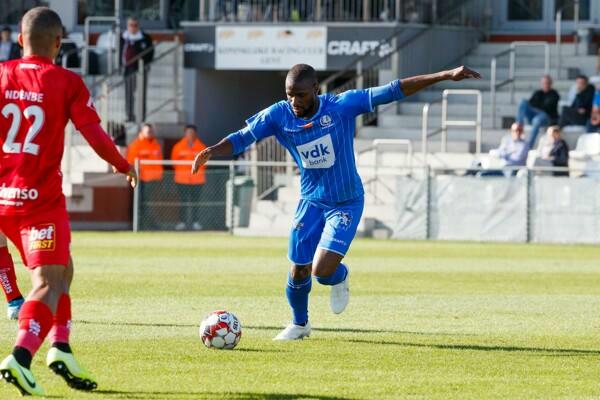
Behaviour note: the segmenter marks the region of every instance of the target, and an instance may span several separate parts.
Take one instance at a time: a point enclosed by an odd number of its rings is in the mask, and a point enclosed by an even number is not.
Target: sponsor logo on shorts
[[[55,250],[56,246],[56,229],[54,224],[49,223],[47,224],[42,224],[31,228],[29,232],[29,251],[51,251]]]
[[[350,226],[352,222],[352,216],[351,212],[347,211],[339,211],[338,214],[339,219],[338,220],[338,226],[345,230],[347,230]]]

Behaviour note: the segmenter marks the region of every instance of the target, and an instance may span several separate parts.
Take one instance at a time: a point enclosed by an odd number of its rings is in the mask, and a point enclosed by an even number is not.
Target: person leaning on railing
[[[206,181],[205,170],[206,166],[202,166],[199,170],[197,174],[191,174],[190,164],[174,164],[174,181],[176,185],[180,201],[182,204],[180,210],[180,221],[176,226],[176,230],[183,230],[187,229],[202,230],[201,217],[201,209],[196,205],[200,200],[203,186]],[[171,152],[171,159],[174,161],[188,161],[192,162],[197,154],[206,148],[206,145],[199,139],[196,126],[191,124],[184,127],[184,137],[176,143]]]
[[[121,62],[124,67],[125,83],[125,94],[126,112],[128,121],[136,121],[135,117],[134,96],[136,88],[136,83],[135,74],[139,68],[139,57],[143,58],[144,66],[152,61],[154,57],[153,44],[149,35],[140,29],[138,20],[134,17],[130,17],[127,22],[127,29],[120,38]],[[143,72],[143,98],[146,99],[147,79],[148,70],[147,66]],[[145,101],[142,105],[142,115],[138,116],[141,120],[145,120],[146,106]],[[137,100],[142,102],[142,99]]]
[[[156,199],[161,190],[161,183],[163,176],[163,168],[162,164],[145,165],[141,163],[139,172],[140,188],[140,200],[142,215],[140,215],[141,226],[149,229],[153,229],[157,228],[157,217],[154,209],[150,206],[144,204]],[[163,154],[161,146],[156,138],[153,125],[145,122],[142,126],[138,137],[128,146],[127,153],[127,159],[129,163],[135,165],[137,160],[144,161],[158,161],[163,159]]]

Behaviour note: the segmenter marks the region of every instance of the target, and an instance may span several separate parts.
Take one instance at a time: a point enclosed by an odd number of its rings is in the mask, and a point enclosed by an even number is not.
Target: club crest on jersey
[[[324,115],[320,118],[320,125],[325,128],[326,127],[328,127],[332,125],[332,119],[328,114]]]
[[[51,251],[55,250],[56,246],[56,231],[55,224],[48,223],[46,224],[41,224],[35,227],[31,227],[30,232],[29,230],[28,245],[29,251]]]
[[[300,155],[303,167],[307,169],[320,169],[329,168],[333,166],[335,162],[335,154],[330,133],[317,139],[297,147],[298,152]]]

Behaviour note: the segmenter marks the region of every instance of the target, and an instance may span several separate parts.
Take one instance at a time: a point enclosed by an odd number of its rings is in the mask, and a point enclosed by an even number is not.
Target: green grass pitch
[[[48,395],[76,399],[368,399],[591,399],[600,397],[600,248],[589,246],[559,246],[356,240],[346,260],[351,270],[351,302],[344,315],[332,315],[328,305],[328,288],[314,284],[309,308],[314,330],[310,339],[292,343],[275,343],[270,340],[290,318],[283,290],[288,267],[285,239],[241,238],[218,234],[189,234],[75,233],[72,245],[76,268],[73,290],[74,317],[73,346],[82,363],[96,375],[100,389],[92,394],[74,392],[42,365],[48,345],[44,345],[32,368]],[[237,314],[243,325],[243,337],[238,348],[230,352],[205,349],[198,337],[198,323],[208,311],[224,308]],[[7,355],[13,343],[17,323],[0,320],[0,346]],[[18,398],[15,389],[1,383],[0,399]],[[19,278],[24,291],[30,287],[25,272],[19,264]]]

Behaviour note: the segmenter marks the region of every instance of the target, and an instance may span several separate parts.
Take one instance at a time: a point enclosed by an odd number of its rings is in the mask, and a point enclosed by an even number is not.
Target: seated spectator
[[[176,226],[176,230],[183,230],[185,229],[202,230],[202,225],[200,220],[202,215],[201,209],[198,205],[202,192],[202,188],[206,181],[205,172],[205,166],[201,167],[197,174],[191,174],[191,163],[199,152],[206,148],[205,144],[198,138],[197,130],[195,125],[187,125],[184,129],[184,136],[180,141],[176,143],[172,150],[171,157],[172,161],[190,161],[190,164],[174,165],[174,179],[182,206],[180,209],[180,221]]]
[[[489,151],[491,157],[499,158],[505,167],[515,167],[526,166],[527,157],[529,150],[529,144],[523,140],[523,126],[516,122],[511,125],[511,131],[510,136],[503,137],[500,147]],[[482,176],[498,176],[503,175],[507,176],[516,175],[517,170],[512,168],[505,171],[499,170],[489,170],[481,173]]]
[[[6,26],[0,31],[0,62],[9,61],[7,60],[17,59],[21,57],[21,51],[20,47],[17,43],[13,42],[11,37],[12,33],[10,27]]]
[[[588,78],[584,75],[580,75],[576,79],[577,94],[571,105],[563,107],[559,126],[562,127],[569,125],[586,126],[590,117],[595,90],[593,85],[589,84]]]
[[[547,129],[552,138],[552,147],[549,153],[545,158],[547,160],[551,162],[553,167],[568,167],[569,159],[569,147],[565,140],[561,138],[561,132],[559,126],[552,126]],[[554,171],[553,174],[555,176],[569,176],[569,171]]]
[[[596,133],[600,132],[600,87],[595,93],[593,101],[592,110],[590,115],[590,119],[588,123],[587,130],[588,133]]]
[[[543,126],[557,123],[558,119],[558,104],[560,96],[557,91],[552,88],[552,78],[548,75],[544,75],[540,81],[540,89],[536,90],[528,101],[524,99],[520,103],[516,120],[522,126],[527,120],[532,125],[532,129],[528,143],[530,148],[534,148],[539,130]]]
[[[66,58],[65,65],[66,68],[80,68],[80,60],[77,47],[75,43],[69,41],[67,42],[62,42],[59,52],[55,60],[55,64],[63,66],[63,58]],[[62,38],[68,40],[68,35],[65,27],[63,25],[62,30]]]

